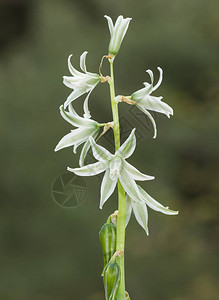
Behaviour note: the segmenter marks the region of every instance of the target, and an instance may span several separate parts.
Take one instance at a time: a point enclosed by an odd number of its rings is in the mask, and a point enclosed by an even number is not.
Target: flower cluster
[[[135,181],[142,181],[153,180],[154,177],[142,173],[129,163],[126,159],[132,155],[135,149],[136,145],[135,129],[133,129],[128,138],[117,151],[113,154],[103,147],[98,144],[95,140],[98,136],[101,127],[103,127],[103,132],[99,137],[108,129],[113,126],[113,122],[110,122],[102,124],[92,120],[88,106],[88,100],[90,95],[93,90],[102,80],[101,74],[91,73],[87,71],[86,64],[86,58],[87,52],[85,51],[80,58],[80,67],[82,72],[78,71],[71,65],[71,54],[68,59],[68,67],[72,76],[63,76],[63,83],[68,87],[73,90],[66,100],[64,104],[60,106],[60,113],[63,118],[75,128],[61,139],[57,145],[55,151],[68,147],[73,147],[74,153],[81,144],[84,144],[82,148],[79,160],[79,168],[68,168],[68,171],[72,172],[80,176],[92,176],[105,172],[101,185],[100,198],[100,209],[112,194],[116,187],[119,180],[126,193],[126,206],[127,210],[126,215],[126,222],[128,223],[132,210],[138,222],[145,230],[148,235],[148,220],[147,205],[154,210],[170,215],[179,213],[162,205],[145,192]],[[153,111],[162,113],[168,116],[173,115],[173,111],[171,107],[162,101],[162,97],[155,97],[150,94],[161,85],[163,70],[159,67],[160,77],[156,85],[154,85],[154,79],[152,70],[145,71],[150,75],[151,83],[144,82],[145,87],[133,93],[129,96],[124,96],[118,95],[113,100],[115,103],[122,102],[135,105],[149,117],[152,122],[154,129],[154,139],[156,136],[156,125],[152,116],[148,111]],[[114,59],[119,50],[129,25],[131,18],[118,17],[114,26],[111,17],[105,16],[107,20],[111,36],[108,49],[109,53],[109,59]],[[83,117],[79,116],[73,108],[74,101],[85,94],[87,94],[83,105],[84,113]],[[97,161],[96,163],[85,165],[85,157],[91,147],[93,155]],[[111,81],[109,75],[106,80]]]

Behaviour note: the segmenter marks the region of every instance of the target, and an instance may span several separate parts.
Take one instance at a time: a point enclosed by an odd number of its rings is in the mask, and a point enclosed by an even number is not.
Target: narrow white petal
[[[125,170],[129,175],[130,176],[135,180],[143,181],[148,180],[152,180],[156,177],[153,176],[150,176],[142,173],[133,166],[126,161],[124,159],[123,164],[123,168],[124,166]]]
[[[84,166],[84,161],[89,150],[91,146],[90,144],[90,140],[87,140],[87,141],[84,145],[81,151],[80,157],[79,160],[79,166],[82,167]],[[95,138],[97,137],[98,133],[99,130],[93,134],[92,137]]]
[[[140,225],[146,232],[147,235],[149,235],[148,226],[148,214],[147,207],[145,203],[141,203],[133,201],[132,202],[132,206],[135,217],[137,221]]]
[[[87,88],[86,83],[88,79],[89,79],[87,75],[83,73],[81,73],[81,76],[74,77],[72,76],[63,76],[63,83],[68,87],[72,89],[81,89],[86,90]]]
[[[73,101],[78,98],[85,93],[87,92],[83,90],[74,90],[68,97],[64,103],[64,109],[66,109],[69,104]]]
[[[74,77],[70,76],[63,76],[63,84],[69,88],[72,89],[74,89],[75,83]]]
[[[69,133],[70,134],[65,135],[59,142],[54,151],[58,151],[61,149],[78,144],[78,145],[86,141],[93,132],[93,128],[78,128],[73,130]]]
[[[109,48],[114,49],[116,49],[117,47],[118,51],[122,41],[122,30],[123,16],[120,15],[117,19],[115,23],[114,29],[114,33],[111,38]]]
[[[133,18],[131,18],[127,17],[129,18],[124,18],[123,21],[123,27],[122,40],[123,40],[126,33],[128,29],[129,24],[132,19]]]
[[[90,142],[92,147],[93,155],[97,160],[104,161],[108,161],[113,158],[113,156],[108,150],[101,146],[96,143],[92,137],[90,137]]]
[[[159,67],[157,68],[160,74],[159,79],[157,83],[153,88],[152,91],[156,90],[161,84],[162,83],[163,75],[163,70]]]
[[[90,95],[92,91],[93,90],[91,90],[86,97],[83,105],[84,113],[83,117],[87,119],[91,118],[91,116],[88,106],[88,102]]]
[[[124,37],[127,31],[129,24],[131,20],[131,18],[123,18],[123,16],[119,16],[116,21],[115,24],[115,33],[116,33],[114,37],[114,42],[113,40],[114,45],[119,44],[121,44]]]
[[[93,176],[101,173],[107,169],[109,164],[110,163],[102,162],[98,162],[96,163],[87,165],[81,168],[69,168],[68,166],[67,170],[74,173],[79,176]]]
[[[165,207],[154,199],[148,194],[139,186],[138,186],[141,196],[142,200],[151,208],[156,211],[158,211],[168,215],[174,215],[178,214],[178,211],[175,211],[171,210],[167,207]]]
[[[109,16],[105,15],[103,16],[107,19],[108,23],[109,30],[111,35],[113,34],[114,26],[112,20]]]
[[[150,95],[153,85],[146,82],[145,82],[143,83],[145,87],[136,91],[131,95],[130,99],[140,104],[141,104],[142,99],[143,99],[149,95]]]
[[[135,134],[135,128],[134,128],[127,139],[117,151],[116,150],[115,157],[116,155],[120,156],[125,159],[126,158],[130,157],[134,151],[136,146],[136,138],[134,132]]]
[[[115,189],[118,179],[118,177],[113,180],[110,178],[109,169],[107,169],[104,175],[101,186],[101,195],[100,204],[100,208],[101,210],[104,204],[108,199],[111,195]]]
[[[70,56],[69,54],[68,61],[68,66],[70,73],[74,76],[81,76],[82,74],[82,73],[78,71],[72,66],[71,61],[72,53]]]
[[[115,24],[115,29],[118,30],[121,25],[123,21],[123,16],[121,15],[117,17]]]
[[[153,85],[154,79],[153,72],[149,69],[145,71],[149,74],[151,81],[151,85],[149,86]]]
[[[130,220],[132,211],[131,199],[126,193],[126,226],[125,224],[126,228]]]
[[[128,174],[123,168],[120,173],[120,175],[119,179],[123,187],[127,194],[131,197],[133,201],[142,202],[143,200],[141,199],[142,197],[137,185],[135,182]]]
[[[154,131],[154,135],[153,138],[156,138],[157,134],[157,130],[155,121],[150,113],[146,110],[144,106],[138,105],[136,106],[144,113],[148,116],[152,123]]]
[[[82,117],[79,116],[73,108],[71,104],[69,106],[69,112],[64,110],[64,106],[62,104],[60,107],[60,113],[63,118],[68,122],[74,126],[77,127],[92,127],[95,129],[98,125],[99,124],[95,121],[90,119],[86,119]]]
[[[97,129],[94,130],[96,131],[93,130],[89,132],[91,133],[82,140],[79,140],[78,142],[74,144],[73,151],[75,154],[76,152],[77,148],[83,143],[88,140],[91,135],[92,137],[94,132],[95,134],[97,131]],[[86,130],[89,130],[89,126],[88,129],[86,126]]]
[[[82,141],[80,141],[74,144],[73,147],[73,153],[76,154],[77,152],[77,148],[86,141],[84,140]]]
[[[82,55],[80,57],[80,68],[86,73],[87,73],[86,64],[86,57],[88,53],[87,51],[84,51]]]
[[[86,155],[89,150],[91,146],[89,140],[84,144],[84,145],[81,151],[79,161],[79,166],[82,167],[84,166],[84,162]]]
[[[161,100],[163,98],[161,97],[156,97],[149,95],[147,97],[140,99],[142,100],[138,102],[138,106],[144,106],[145,108],[145,109],[162,113],[168,116],[173,115],[173,109],[167,104]]]
[[[93,85],[97,86],[95,85],[101,81],[101,78],[99,74],[90,72],[89,73],[87,70],[86,75],[90,77],[91,82],[91,86],[95,86]]]

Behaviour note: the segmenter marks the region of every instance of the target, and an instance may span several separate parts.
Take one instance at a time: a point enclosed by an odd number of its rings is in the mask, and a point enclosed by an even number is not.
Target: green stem
[[[125,192],[119,180],[118,182],[118,205],[117,228],[117,233],[116,250],[124,253],[125,239],[125,227],[126,213],[126,209]],[[114,76],[113,69],[113,61],[114,60],[110,59],[110,74],[111,78],[109,82],[110,88],[111,104],[114,124],[113,128],[115,144],[115,151],[119,150],[120,144],[120,127],[119,122],[118,103],[116,103],[115,98]],[[117,300],[125,300],[125,282],[124,259],[124,254],[122,257],[118,257],[117,262],[119,264],[121,272],[121,280],[117,296]]]
[[[114,125],[113,128],[115,143],[115,151],[117,151],[119,149],[120,145],[120,132],[119,119],[118,108],[118,104],[115,100],[115,92],[114,81],[113,62],[114,61],[110,60],[110,71],[111,77],[109,82],[110,88],[111,103],[113,118]]]

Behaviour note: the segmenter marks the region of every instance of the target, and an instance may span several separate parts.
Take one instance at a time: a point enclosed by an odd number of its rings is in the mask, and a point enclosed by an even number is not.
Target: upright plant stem
[[[118,183],[118,206],[117,229],[117,233],[116,250],[124,253],[125,239],[125,229],[126,211],[125,192],[119,180]],[[115,151],[119,150],[120,144],[120,127],[119,123],[118,104],[115,100],[114,74],[113,71],[113,60],[110,60],[110,73],[111,78],[109,83],[110,87],[111,104],[114,124],[113,128],[115,144]],[[117,296],[117,300],[125,300],[125,282],[124,259],[124,255],[117,258],[118,259],[118,263],[120,267],[121,273],[121,280]]]

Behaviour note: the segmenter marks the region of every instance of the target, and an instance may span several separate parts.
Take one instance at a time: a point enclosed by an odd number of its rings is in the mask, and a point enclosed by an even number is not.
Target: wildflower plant
[[[55,149],[55,151],[68,147],[73,147],[74,154],[79,145],[83,144],[79,161],[79,167],[68,167],[67,170],[79,176],[94,176],[104,172],[100,190],[100,209],[110,197],[116,188],[118,189],[118,210],[111,214],[106,222],[101,229],[99,235],[103,253],[104,266],[102,274],[103,278],[106,300],[126,300],[130,299],[129,293],[125,291],[125,273],[124,269],[125,231],[131,216],[132,212],[140,226],[144,229],[147,235],[149,234],[148,223],[148,207],[156,211],[169,215],[175,215],[179,212],[171,210],[158,202],[149,195],[136,181],[154,180],[153,176],[144,174],[138,170],[127,161],[130,156],[134,153],[136,146],[135,128],[131,131],[129,136],[121,146],[120,141],[120,128],[118,107],[120,102],[124,102],[130,105],[135,105],[148,116],[152,123],[154,128],[154,139],[157,135],[156,123],[149,111],[153,111],[165,114],[168,117],[173,114],[173,110],[169,105],[162,101],[162,97],[152,95],[162,83],[163,70],[158,66],[160,77],[154,86],[154,77],[152,70],[146,70],[150,77],[151,83],[145,82],[143,88],[134,92],[129,96],[115,95],[113,64],[119,50],[128,28],[131,18],[118,17],[114,26],[112,20],[109,16],[105,16],[108,22],[110,34],[110,38],[108,54],[103,56],[100,63],[99,74],[88,72],[86,66],[86,51],[80,56],[80,65],[82,72],[77,71],[71,64],[71,54],[68,59],[68,64],[69,70],[72,76],[64,76],[64,84],[73,90],[63,105],[60,106],[60,113],[63,118],[75,128],[61,139]],[[109,84],[113,120],[111,122],[99,123],[91,119],[91,115],[88,106],[88,100],[90,95],[93,90],[100,82]],[[99,139],[111,128],[114,134],[115,152],[111,153],[102,146],[98,144]],[[83,104],[84,112],[83,117],[79,116],[73,108],[74,101],[85,94],[87,94]],[[102,63],[105,58],[109,61],[110,67],[110,75],[104,77],[101,72]],[[84,166],[85,158],[91,147],[96,162]]]

